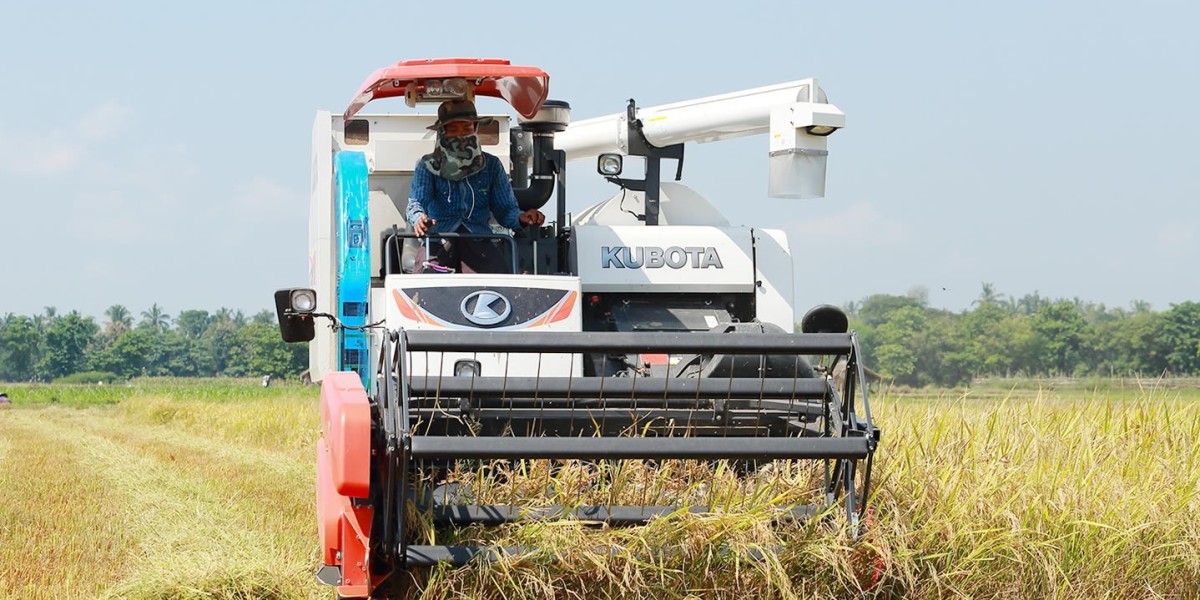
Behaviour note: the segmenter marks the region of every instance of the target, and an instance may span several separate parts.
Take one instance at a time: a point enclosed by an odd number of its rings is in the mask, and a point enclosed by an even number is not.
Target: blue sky
[[[372,2],[2,3],[0,52],[0,313],[35,314],[50,306],[98,316],[111,304],[124,304],[136,315],[156,302],[168,312],[228,307],[252,313],[269,307],[274,289],[307,282],[307,218],[311,123],[317,109],[340,111],[370,71],[405,58],[500,57],[548,71],[552,98],[570,101],[574,120],[620,112],[630,97],[648,106],[817,76],[834,104],[847,113],[847,127],[832,136],[827,196],[817,201],[767,198],[767,138],[759,136],[689,147],[683,181],[712,200],[734,223],[784,228],[797,256],[797,311],[822,302],[840,304],[876,293],[902,294],[923,285],[931,305],[963,311],[988,281],[1004,294],[1073,297],[1120,307],[1141,299],[1158,309],[1200,297],[1200,110],[1200,7],[1188,2],[914,2],[892,3],[721,2],[453,3]],[[610,195],[588,162],[574,162],[569,177],[573,211]],[[480,104],[481,111],[501,111],[503,104]]]

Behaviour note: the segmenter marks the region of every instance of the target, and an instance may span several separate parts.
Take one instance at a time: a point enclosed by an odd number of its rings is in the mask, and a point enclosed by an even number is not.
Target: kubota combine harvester
[[[863,514],[879,432],[872,421],[857,343],[841,310],[825,304],[807,311],[794,334],[793,257],[782,231],[731,223],[702,196],[681,183],[685,145],[766,133],[771,197],[811,198],[824,196],[828,136],[845,123],[814,78],[652,107],[627,106],[615,115],[571,123],[568,103],[548,99],[549,76],[540,69],[493,59],[407,60],[372,73],[342,114],[318,113],[313,131],[310,249],[311,287],[278,290],[275,297],[282,335],[289,341],[310,341],[311,377],[321,383],[321,439],[318,449],[317,512],[323,566],[316,575],[347,598],[384,595],[409,571],[440,563],[462,564],[522,552],[522,547],[432,544],[414,531],[414,514],[449,530],[467,524],[492,525],[525,519],[573,519],[624,527],[679,513],[716,510],[693,504],[580,504],[569,498],[515,498],[504,504],[478,502],[443,478],[456,467],[540,460],[619,464],[623,461],[699,461],[750,466],[767,461],[814,461],[821,480],[810,505],[780,507],[780,519],[842,513],[853,528]],[[547,223],[511,233],[497,226],[489,237],[511,257],[511,274],[413,273],[413,252],[421,243],[404,218],[413,169],[434,146],[433,114],[360,114],[366,103],[391,96],[431,108],[450,98],[500,98],[517,113],[515,124],[502,112],[478,132],[483,149],[503,160],[523,211],[555,201]],[[599,174],[619,188],[611,198],[570,211],[564,183],[569,160],[597,159]],[[624,157],[641,157],[644,177],[622,178]],[[675,162],[675,181],[661,181],[663,159]],[[830,375],[838,364],[850,375],[838,386]],[[314,326],[320,316],[332,326]]]

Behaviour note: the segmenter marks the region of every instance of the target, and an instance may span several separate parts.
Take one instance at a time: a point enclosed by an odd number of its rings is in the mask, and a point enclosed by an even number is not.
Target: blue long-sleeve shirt
[[[521,228],[519,220],[520,211],[509,178],[498,158],[484,152],[485,162],[484,168],[476,173],[456,182],[434,175],[421,160],[417,163],[412,180],[406,212],[406,217],[410,225],[414,225],[421,216],[428,216],[437,222],[428,230],[432,233],[456,232],[461,224],[473,233],[490,233],[489,218],[494,215],[499,224],[510,229],[517,230]]]

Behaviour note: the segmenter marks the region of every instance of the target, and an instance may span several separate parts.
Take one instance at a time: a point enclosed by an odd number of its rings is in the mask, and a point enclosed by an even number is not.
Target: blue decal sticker
[[[370,280],[370,270],[368,206],[368,172],[365,156],[362,152],[342,151],[335,154],[334,165],[336,190],[338,267],[337,293],[338,318],[344,326],[362,326],[367,324],[367,302]],[[365,331],[341,329],[339,335],[339,371],[357,371],[366,390],[370,390],[369,340]]]

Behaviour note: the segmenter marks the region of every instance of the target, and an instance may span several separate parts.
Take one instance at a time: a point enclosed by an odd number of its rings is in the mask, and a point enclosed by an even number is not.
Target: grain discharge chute
[[[794,334],[793,258],[783,231],[731,223],[700,194],[681,183],[685,145],[759,134],[768,136],[769,196],[801,198],[824,196],[828,136],[845,124],[814,78],[656,107],[627,106],[610,116],[570,123],[568,103],[549,99],[549,78],[542,70],[495,59],[405,60],[372,73],[342,114],[317,113],[313,133],[309,287],[280,289],[274,297],[284,340],[310,343],[310,373],[321,385],[321,439],[318,449],[317,516],[323,561],[317,577],[346,597],[385,597],[409,572],[440,563],[463,564],[527,550],[479,543],[434,543],[413,516],[447,529],[470,524],[492,525],[527,519],[574,519],[629,527],[672,514],[713,510],[697,503],[579,503],[570,498],[510,498],[506,503],[482,502],[446,475],[467,465],[512,465],[530,461],[581,461],[590,465],[640,461],[724,462],[749,471],[768,461],[813,461],[821,475],[810,505],[781,507],[781,520],[839,513],[855,528],[863,513],[879,431],[872,421],[856,338],[839,308],[823,304],[807,311]],[[519,115],[496,114],[478,133],[483,150],[500,158],[509,172],[521,210],[549,206],[547,224],[510,232],[496,224],[488,238],[511,262],[511,273],[413,273],[416,250],[431,238],[417,236],[404,217],[415,165],[434,146],[433,114],[361,114],[369,101],[400,97],[413,108],[453,98],[499,98]],[[619,188],[611,198],[567,212],[566,163],[578,159],[595,160],[599,175]],[[644,177],[621,177],[628,157],[644,160]],[[838,364],[851,374],[840,386],[829,376]],[[663,181],[662,161],[675,168],[673,180]]]

